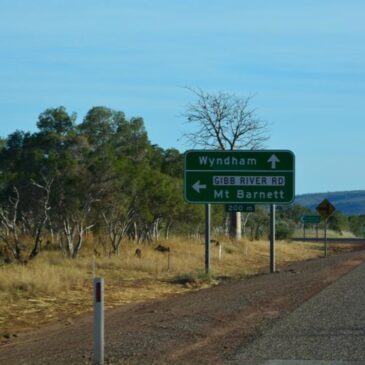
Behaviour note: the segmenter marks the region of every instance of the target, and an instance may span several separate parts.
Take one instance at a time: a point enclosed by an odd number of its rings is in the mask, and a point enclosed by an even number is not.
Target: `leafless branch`
[[[263,147],[264,143],[268,140],[267,131],[267,123],[257,118],[254,109],[250,109],[249,104],[252,97],[237,97],[236,95],[219,92],[215,94],[205,92],[198,88],[186,88],[197,96],[197,101],[187,106],[187,108],[183,116],[187,119],[187,123],[194,125],[194,131],[186,133],[183,136],[189,146],[226,150],[241,149],[258,149]]]

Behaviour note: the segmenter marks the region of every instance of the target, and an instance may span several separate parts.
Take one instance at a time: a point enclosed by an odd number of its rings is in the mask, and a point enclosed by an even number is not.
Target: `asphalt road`
[[[330,365],[365,364],[365,263],[341,278],[302,305],[289,315],[278,321],[261,337],[241,350],[232,364],[259,365]]]

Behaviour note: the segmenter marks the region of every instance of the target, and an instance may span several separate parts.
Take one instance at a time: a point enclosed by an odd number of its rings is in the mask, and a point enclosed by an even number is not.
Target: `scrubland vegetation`
[[[267,207],[257,207],[256,212],[242,214],[242,240],[232,242],[228,237],[231,217],[224,210],[223,205],[215,205],[212,210],[212,236],[222,244],[222,257],[219,261],[217,246],[212,245],[212,273],[210,277],[204,275],[204,249],[202,233],[204,228],[204,206],[184,203],[182,190],[183,154],[175,149],[164,149],[150,142],[141,117],[127,119],[123,112],[101,107],[93,107],[79,123],[75,114],[69,114],[64,107],[47,109],[40,114],[35,133],[16,131],[0,142],[0,327],[4,332],[35,326],[54,320],[70,321],[73,317],[91,309],[92,278],[96,275],[104,276],[106,283],[106,307],[159,297],[213,285],[226,278],[241,277],[264,271],[268,269],[268,220]],[[277,239],[284,240],[277,245],[277,264],[321,256],[322,246],[287,242],[301,226],[300,218],[308,209],[296,205],[277,208]],[[361,219],[353,219],[354,225],[338,213],[330,223],[337,233],[356,225],[357,232],[363,228]],[[162,252],[154,250],[158,244],[169,247],[170,251]]]
[[[212,245],[212,275],[208,278],[204,273],[204,248],[203,239],[189,240],[175,237],[161,243],[170,248],[170,259],[167,254],[154,250],[155,245],[145,244],[137,245],[132,242],[123,242],[119,255],[110,256],[101,250],[97,253],[101,256],[95,256],[95,247],[102,248],[91,236],[86,238],[83,254],[76,260],[63,257],[58,249],[47,250],[26,265],[12,264],[0,267],[0,327],[2,332],[15,331],[21,328],[36,327],[46,322],[60,320],[66,323],[82,313],[92,310],[92,280],[95,275],[104,277],[106,285],[105,292],[105,301],[108,308],[132,302],[137,302],[198,289],[217,284],[222,280],[247,276],[268,271],[269,249],[267,241],[251,241],[243,240],[236,242],[222,239],[222,261],[218,260],[218,246]],[[321,244],[304,244],[289,242],[279,242],[277,246],[277,257],[279,270],[284,263],[317,257],[323,254]],[[141,249],[142,254],[140,258],[134,254],[137,247]]]

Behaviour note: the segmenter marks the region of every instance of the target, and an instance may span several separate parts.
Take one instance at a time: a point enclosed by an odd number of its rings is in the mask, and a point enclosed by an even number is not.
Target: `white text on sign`
[[[285,176],[213,176],[213,185],[216,186],[285,186]]]

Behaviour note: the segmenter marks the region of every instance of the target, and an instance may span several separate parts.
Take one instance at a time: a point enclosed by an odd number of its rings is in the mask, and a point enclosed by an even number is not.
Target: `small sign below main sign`
[[[293,202],[295,195],[295,156],[291,151],[283,150],[235,150],[231,151],[219,150],[190,150],[185,153],[184,190],[185,200],[190,203],[206,203],[271,204],[287,204]]]
[[[225,211],[229,213],[232,212],[255,212],[255,205],[253,204],[237,204],[231,203],[233,204],[225,204]]]
[[[325,220],[330,216],[331,216],[336,209],[327,199],[324,199],[317,207],[316,209],[320,216]]]
[[[302,223],[307,223],[316,224],[320,223],[321,216],[317,215],[303,215],[301,218]]]

